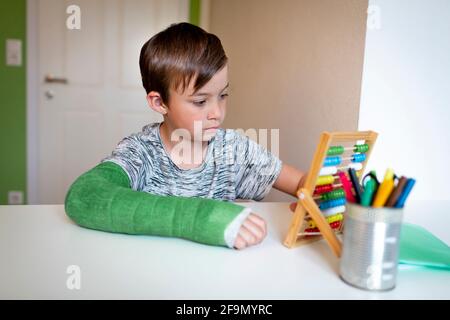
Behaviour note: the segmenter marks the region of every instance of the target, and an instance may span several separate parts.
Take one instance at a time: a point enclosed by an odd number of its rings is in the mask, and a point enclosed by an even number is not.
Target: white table
[[[395,289],[387,292],[370,292],[354,288],[346,284],[338,277],[339,261],[323,241],[294,249],[287,249],[281,244],[291,219],[287,203],[245,203],[268,220],[269,234],[261,245],[240,251],[219,247],[208,246],[180,239],[158,237],[115,234],[86,229],[77,226],[66,216],[62,205],[24,206],[0,206],[0,299],[6,299],[258,299],[450,299],[450,272],[423,268],[400,268]],[[424,226],[445,242],[450,243],[450,202],[432,203],[425,202],[407,206],[404,220]],[[68,289],[66,282],[75,273],[67,274],[67,268],[73,264],[80,268],[81,289]]]

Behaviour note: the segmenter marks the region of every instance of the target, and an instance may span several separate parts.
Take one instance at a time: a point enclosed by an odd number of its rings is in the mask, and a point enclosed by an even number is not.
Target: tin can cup
[[[382,291],[394,289],[396,284],[400,238],[403,215],[403,208],[383,208],[364,207],[358,204],[348,203],[345,215],[345,222],[343,232],[343,246],[340,264],[340,277],[345,282],[360,289]]]

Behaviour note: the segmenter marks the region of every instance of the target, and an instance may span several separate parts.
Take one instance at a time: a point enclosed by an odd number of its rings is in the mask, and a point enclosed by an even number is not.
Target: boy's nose
[[[220,119],[222,114],[222,112],[219,103],[215,103],[211,108],[208,114],[208,119]]]

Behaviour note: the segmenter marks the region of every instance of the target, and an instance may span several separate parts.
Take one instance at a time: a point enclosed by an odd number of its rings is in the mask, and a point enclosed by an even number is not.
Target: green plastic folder
[[[450,247],[427,230],[417,225],[405,223],[402,225],[399,258],[399,264],[405,264],[445,269],[450,270]]]

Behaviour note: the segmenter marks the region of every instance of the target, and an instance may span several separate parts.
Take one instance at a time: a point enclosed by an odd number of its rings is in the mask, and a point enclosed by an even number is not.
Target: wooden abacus
[[[341,179],[346,180],[341,176],[347,174],[346,169],[350,167],[354,168],[360,181],[378,134],[372,131],[358,131],[356,132],[323,132],[316,150],[304,184],[297,192],[298,202],[284,244],[289,248],[309,243],[324,238],[336,256],[340,258],[342,245],[336,234],[342,232],[345,219],[345,211],[346,195],[342,187]],[[343,157],[345,151],[352,151],[352,156]],[[349,143],[353,143],[349,146],[342,146]],[[339,179],[341,184],[334,182]],[[341,166],[346,161],[347,165]]]

